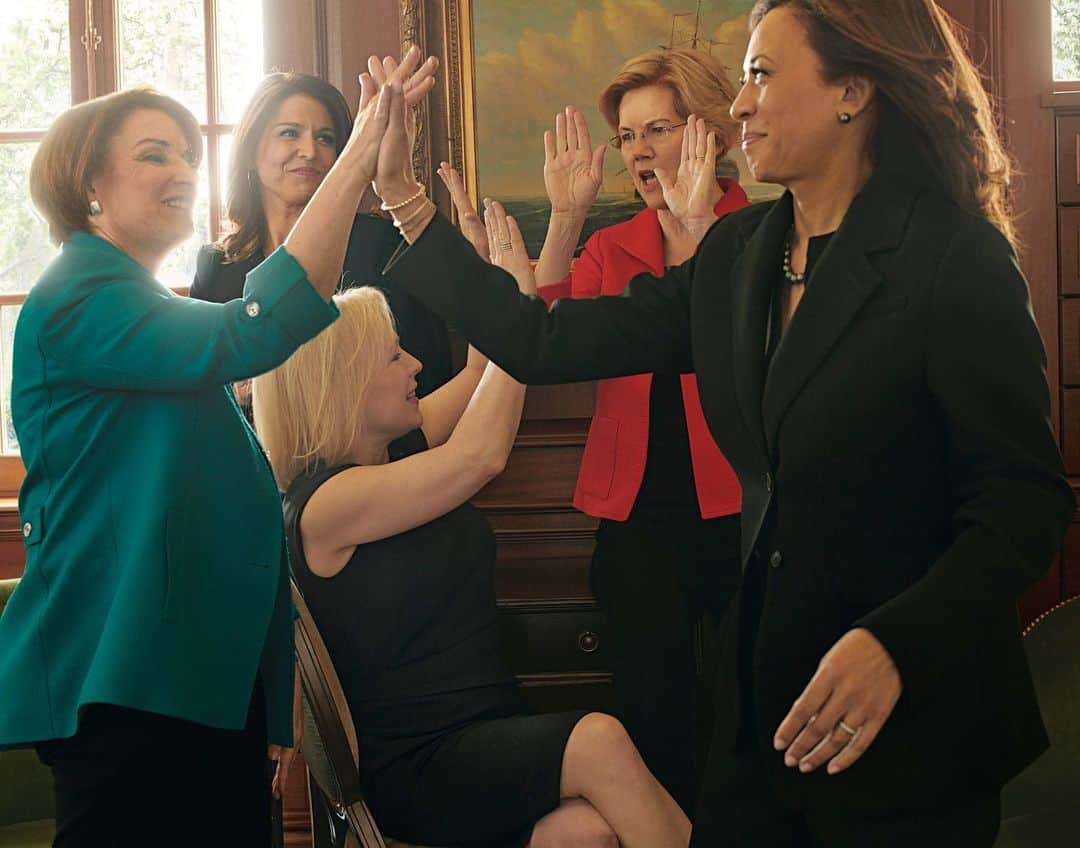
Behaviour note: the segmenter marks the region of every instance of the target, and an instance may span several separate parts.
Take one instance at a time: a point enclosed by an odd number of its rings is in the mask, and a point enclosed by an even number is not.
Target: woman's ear
[[[868,109],[872,103],[876,92],[876,85],[870,78],[860,75],[850,75],[843,83],[840,103],[837,111],[849,114],[853,117]]]

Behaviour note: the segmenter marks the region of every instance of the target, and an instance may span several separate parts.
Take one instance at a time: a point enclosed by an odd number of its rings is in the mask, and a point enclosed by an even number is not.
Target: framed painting
[[[415,41],[444,60],[443,82],[422,117],[427,130],[418,144],[417,161],[431,186],[432,164],[447,159],[462,172],[472,198],[492,197],[501,201],[518,220],[533,258],[539,255],[550,211],[543,184],[543,132],[553,128],[555,114],[571,103],[585,113],[594,146],[614,134],[597,110],[598,97],[627,58],[657,47],[687,47],[707,51],[721,60],[734,80],[738,77],[748,39],[747,19],[754,0],[568,0],[532,3],[510,0],[400,0],[402,42]],[[605,158],[603,186],[582,234],[582,243],[594,230],[628,218],[643,206],[617,152],[609,149]],[[754,181],[738,148],[728,154],[752,200],[776,197],[779,188]],[[450,212],[450,199],[436,176],[433,193],[441,209]]]

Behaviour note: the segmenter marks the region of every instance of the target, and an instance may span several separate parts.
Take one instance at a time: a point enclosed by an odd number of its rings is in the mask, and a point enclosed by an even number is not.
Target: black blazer
[[[695,370],[710,431],[742,481],[743,568],[766,570],[766,591],[752,666],[760,743],[780,790],[790,803],[865,815],[952,803],[966,793],[998,788],[1042,751],[1047,742],[1019,637],[1016,600],[1049,566],[1076,506],[1051,429],[1043,345],[1032,316],[1027,288],[1009,243],[984,219],[964,212],[937,193],[879,172],[859,194],[816,266],[806,292],[766,374],[764,358],[771,300],[793,214],[791,195],[728,215],[710,230],[693,259],[659,279],[641,274],[621,296],[559,301],[549,313],[540,299],[520,297],[509,275],[483,262],[445,219],[436,219],[415,245],[396,256],[385,273],[391,284],[415,294],[519,380],[529,383],[565,382],[646,372]],[[889,651],[903,676],[904,694],[877,741],[854,767],[837,776],[786,769],[770,737],[832,644],[857,625],[870,629]],[[730,748],[739,724],[736,615],[742,595],[729,613],[718,685],[718,721],[714,744]]]
[[[344,263],[341,284],[342,289],[363,285],[372,285],[380,288],[387,300],[395,319],[402,346],[421,361],[423,368],[418,377],[418,395],[423,396],[444,384],[452,375],[451,357],[446,327],[440,319],[415,299],[380,278],[379,271],[402,242],[391,221],[373,216],[360,214],[356,217],[350,236]],[[190,297],[213,302],[224,303],[242,296],[246,276],[263,258],[260,254],[238,263],[225,263],[222,248],[212,244],[203,246],[198,253],[195,277],[190,289]]]

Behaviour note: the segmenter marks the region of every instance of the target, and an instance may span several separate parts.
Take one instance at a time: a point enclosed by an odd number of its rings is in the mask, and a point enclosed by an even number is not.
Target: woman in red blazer
[[[694,374],[648,374],[601,380],[573,501],[576,508],[600,520],[591,570],[592,591],[607,614],[613,638],[615,708],[656,777],[689,813],[696,798],[695,728],[701,727],[695,695],[695,624],[718,618],[738,584],[740,487],[732,469],[715,444],[705,423]],[[736,180],[717,177],[717,164],[738,134],[728,111],[735,92],[721,63],[701,51],[678,49],[650,51],[628,61],[600,97],[600,110],[616,134],[612,140],[647,207],[629,220],[594,232],[571,269],[582,226],[600,188],[605,144],[593,149],[583,115],[571,107],[556,117],[554,133],[545,133],[545,185],[553,210],[536,272],[540,295],[549,305],[558,298],[618,294],[637,273],[657,274],[692,257],[705,230],[722,215],[749,204]],[[481,227],[456,175],[445,163],[440,172],[454,196],[465,235],[481,237]]]

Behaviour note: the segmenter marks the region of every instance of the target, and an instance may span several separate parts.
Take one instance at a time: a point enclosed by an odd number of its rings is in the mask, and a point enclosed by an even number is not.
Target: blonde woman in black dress
[[[419,401],[415,393],[421,363],[402,349],[382,294],[360,287],[336,298],[342,316],[334,328],[254,384],[255,422],[282,490],[294,572],[335,663],[356,724],[362,777],[378,824],[387,834],[410,842],[444,845],[616,846],[655,848],[688,845],[690,821],[647,768],[620,722],[608,715],[583,711],[530,716],[503,661],[497,625],[493,578],[496,551],[490,526],[467,500],[503,469],[517,430],[525,388],[472,350],[466,368],[444,387]],[[497,206],[490,211],[492,260],[513,273],[525,292],[536,288],[517,226]]]

